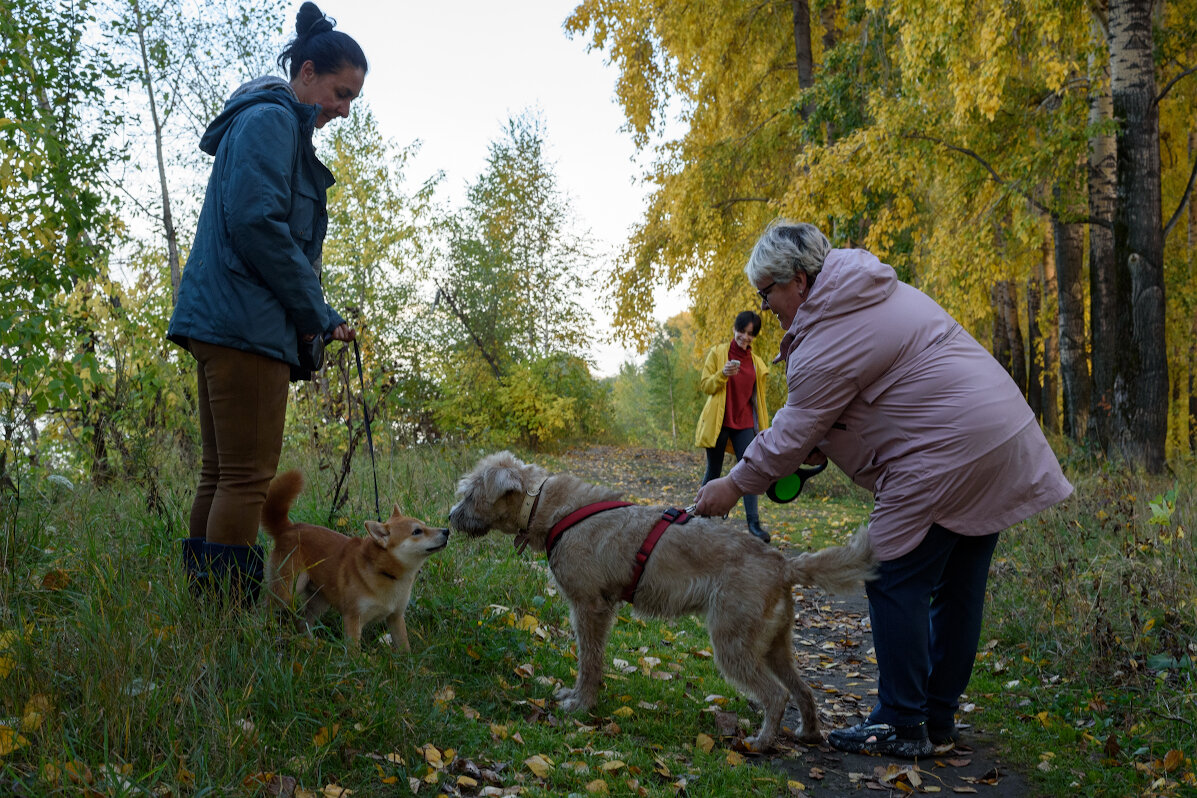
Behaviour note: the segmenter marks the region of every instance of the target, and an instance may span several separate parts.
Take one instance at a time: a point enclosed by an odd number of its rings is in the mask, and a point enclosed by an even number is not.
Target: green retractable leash
[[[826,469],[827,461],[817,466],[802,466],[793,474],[780,478],[768,487],[766,491],[766,496],[775,503],[784,504],[795,500],[801,493],[806,481]]]

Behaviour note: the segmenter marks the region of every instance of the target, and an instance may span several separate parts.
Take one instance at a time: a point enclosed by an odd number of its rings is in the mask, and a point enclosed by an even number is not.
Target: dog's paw
[[[743,744],[749,751],[757,753],[763,753],[772,747],[775,737],[773,734],[760,734],[762,735],[751,736],[744,739]]]
[[[560,707],[564,712],[573,713],[589,710],[593,704],[593,700],[588,700],[574,688],[563,688],[556,693],[556,698]]]

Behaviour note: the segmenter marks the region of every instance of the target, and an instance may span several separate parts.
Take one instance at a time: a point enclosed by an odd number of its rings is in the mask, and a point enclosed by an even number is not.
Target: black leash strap
[[[370,411],[366,402],[363,371],[359,344],[355,336],[353,342],[354,352],[361,391],[364,421],[373,474],[374,486],[374,494],[376,509],[376,517],[382,521],[380,506],[375,457],[370,421]]]

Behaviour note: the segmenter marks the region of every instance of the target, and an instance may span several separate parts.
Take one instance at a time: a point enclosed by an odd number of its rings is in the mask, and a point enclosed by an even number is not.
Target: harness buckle
[[[668,524],[684,524],[692,517],[688,511],[673,507],[671,507],[663,512],[662,517]]]

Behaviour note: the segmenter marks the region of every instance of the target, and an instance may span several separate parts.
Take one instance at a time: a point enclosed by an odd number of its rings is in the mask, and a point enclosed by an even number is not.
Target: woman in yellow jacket
[[[758,431],[769,426],[765,397],[765,379],[769,370],[764,361],[751,351],[752,343],[761,330],[761,317],[753,311],[744,311],[736,315],[731,342],[718,344],[708,350],[699,386],[708,396],[697,426],[695,445],[707,449],[707,466],[702,485],[721,476],[725,451],[730,447],[738,462]],[[760,526],[757,495],[747,494],[743,498],[748,530],[764,542],[769,542],[771,536]]]

